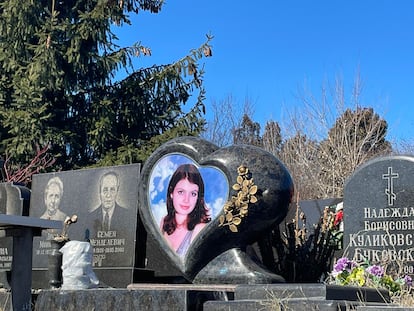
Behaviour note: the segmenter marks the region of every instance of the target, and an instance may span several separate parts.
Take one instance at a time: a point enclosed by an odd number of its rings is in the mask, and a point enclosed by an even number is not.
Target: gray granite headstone
[[[125,287],[134,281],[135,269],[143,267],[145,255],[145,236],[141,235],[140,223],[138,219],[138,183],[140,171],[140,164],[88,169],[35,175],[33,179],[30,212],[31,216],[60,220],[64,220],[66,216],[78,215],[78,222],[70,226],[68,233],[70,240],[90,241],[93,248],[93,269],[102,285],[106,285],[114,287]],[[34,287],[44,288],[48,286],[47,278],[48,256],[52,250],[51,240],[58,232],[48,230],[40,237],[34,239],[33,270],[35,275],[34,280]],[[115,204],[109,227],[104,228],[104,210],[105,205],[109,206]]]
[[[30,191],[27,187],[19,185],[12,183],[0,183],[0,213],[3,214],[23,216],[28,216],[29,210]],[[0,239],[0,273],[1,271],[0,280],[1,286],[8,286],[5,276],[4,272],[10,271],[12,262],[12,237],[5,237]]]
[[[344,246],[346,250],[345,254],[359,262],[368,262],[372,264],[387,264],[389,273],[395,272],[401,275],[406,274],[414,276],[414,157],[402,156],[390,156],[377,158],[368,162],[362,166],[347,180],[344,190]]]

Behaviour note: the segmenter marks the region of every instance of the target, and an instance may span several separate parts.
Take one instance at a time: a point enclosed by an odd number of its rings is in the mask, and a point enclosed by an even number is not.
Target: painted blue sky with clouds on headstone
[[[215,168],[207,166],[205,167],[199,165],[189,157],[181,154],[169,154],[159,160],[157,164],[154,167],[149,180],[149,200],[155,222],[159,225],[162,219],[166,214],[166,194],[170,178],[179,165],[190,163],[195,164],[198,168],[205,184],[205,200],[213,219],[222,209],[224,204],[228,199],[229,188],[227,179],[223,172]]]

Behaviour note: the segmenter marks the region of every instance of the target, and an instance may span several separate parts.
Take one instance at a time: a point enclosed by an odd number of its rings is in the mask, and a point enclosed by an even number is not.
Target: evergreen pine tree
[[[9,156],[21,163],[27,162],[34,156],[36,148],[50,146],[50,152],[57,157],[56,166],[64,170],[98,164],[130,163],[144,160],[147,155],[139,150],[151,150],[150,142],[158,135],[161,142],[179,129],[180,135],[196,135],[204,128],[204,90],[202,84],[203,71],[199,67],[198,62],[202,57],[211,55],[209,35],[205,43],[185,57],[172,64],[155,66],[136,71],[122,81],[114,82],[114,78],[119,69],[130,68],[132,58],[150,54],[150,49],[139,44],[128,47],[119,47],[112,27],[130,23],[128,15],[144,9],[156,14],[162,8],[163,0],[42,0],[34,1],[18,0],[8,1],[2,0],[0,7],[0,154]],[[184,112],[183,105],[188,103],[193,92],[198,92],[196,102]]]

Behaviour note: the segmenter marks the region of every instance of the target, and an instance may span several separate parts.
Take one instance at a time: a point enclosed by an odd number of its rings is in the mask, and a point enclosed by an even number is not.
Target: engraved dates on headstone
[[[79,220],[68,228],[68,236],[70,240],[89,241],[93,249],[93,266],[99,278],[103,283],[114,286],[125,285],[131,282],[131,269],[135,268],[138,261],[136,257],[142,255],[136,254],[138,205],[138,183],[140,171],[140,164],[128,165],[70,171],[55,173],[35,175],[33,179],[31,207],[30,212],[32,216],[63,221],[67,217],[76,214]],[[47,269],[48,256],[52,250],[51,239],[62,232],[47,230],[42,236],[34,239],[34,249],[33,266],[34,270],[43,270]],[[112,269],[119,271],[118,278],[111,276]],[[122,281],[121,272],[122,269],[129,278]]]

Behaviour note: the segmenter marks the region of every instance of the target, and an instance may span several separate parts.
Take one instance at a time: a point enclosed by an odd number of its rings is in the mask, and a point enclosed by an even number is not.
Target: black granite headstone
[[[189,282],[206,283],[281,282],[282,278],[258,268],[244,252],[243,248],[255,241],[272,226],[281,222],[286,215],[293,192],[293,184],[290,174],[282,163],[271,154],[260,148],[246,145],[232,146],[220,148],[210,142],[194,137],[179,137],[160,146],[146,161],[141,173],[139,210],[145,227],[152,241],[156,246],[156,252],[148,249],[148,267],[155,270],[170,268],[177,270]],[[240,277],[234,274],[235,271],[244,274]],[[160,262],[160,256],[164,261]]]
[[[344,239],[345,255],[361,263],[379,264],[386,265],[389,273],[414,275],[414,157],[402,156],[390,156],[377,158],[368,162],[355,171],[353,175],[347,180],[344,190]]]
[[[64,220],[67,216],[78,215],[78,222],[69,226],[68,235],[70,240],[90,241],[93,248],[93,268],[102,286],[106,285],[114,287],[124,287],[133,282],[138,268],[142,268],[144,264],[145,252],[145,234],[139,234],[141,231],[137,208],[138,204],[138,183],[140,171],[140,164],[69,171],[64,172],[34,175],[32,186],[32,195],[30,211],[31,216],[51,219]],[[44,288],[48,286],[47,282],[48,256],[52,251],[51,239],[60,232],[48,230],[42,236],[34,240],[33,270],[35,275],[34,280],[34,287]]]

